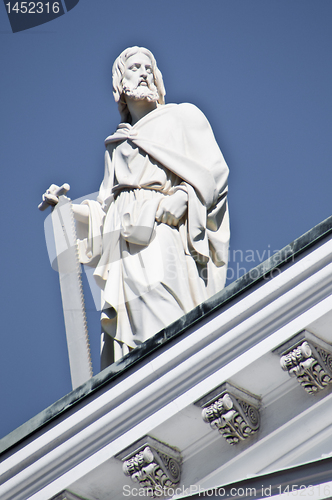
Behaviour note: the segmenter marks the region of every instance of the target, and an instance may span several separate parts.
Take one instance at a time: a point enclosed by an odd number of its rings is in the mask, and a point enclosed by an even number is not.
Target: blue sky
[[[97,191],[103,175],[104,138],[112,133],[118,124],[119,116],[112,94],[111,71],[113,61],[124,48],[134,45],[146,46],[154,53],[164,77],[167,102],[193,102],[206,114],[230,169],[229,198],[231,225],[231,262],[229,276],[232,280],[331,215],[332,99],[332,29],[332,2],[325,0],[168,0],[163,2],[126,0],[123,4],[110,0],[80,0],[79,4],[64,16],[36,28],[12,34],[4,6],[0,8],[1,109],[0,113],[1,133],[0,163],[2,175],[1,208],[1,338],[0,359],[1,387],[0,438],[69,392],[71,386],[58,277],[48,260],[43,227],[45,215],[37,210],[43,191],[52,183],[71,185],[70,195],[72,199]],[[86,286],[87,309],[94,373],[99,369],[99,317]]]

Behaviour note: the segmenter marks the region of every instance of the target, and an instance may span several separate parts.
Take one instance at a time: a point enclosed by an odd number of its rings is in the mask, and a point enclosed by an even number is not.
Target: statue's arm
[[[80,204],[81,205],[75,204],[73,204],[72,207],[73,212],[76,220],[85,224],[89,224],[89,209],[88,205]]]
[[[40,210],[44,210],[49,206],[56,206],[59,201],[59,196],[66,194],[70,187],[68,184],[64,184],[64,185],[60,187],[54,184],[52,184],[49,189],[48,188],[42,197],[43,200],[39,207]],[[83,205],[73,204],[72,207],[75,219],[80,222],[88,225],[89,219],[89,209],[87,205]]]

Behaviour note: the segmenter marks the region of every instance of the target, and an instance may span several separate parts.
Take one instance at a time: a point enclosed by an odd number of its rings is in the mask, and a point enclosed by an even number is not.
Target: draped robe
[[[102,324],[104,331],[116,340],[122,346],[135,347],[186,313],[224,287],[226,275],[229,239],[229,224],[227,204],[227,188],[228,168],[217,144],[208,121],[200,110],[191,103],[162,105],[146,115],[135,124],[121,123],[115,133],[106,139],[105,170],[97,201],[87,200],[83,202],[89,206],[89,223],[84,228],[80,223],[79,234],[80,261],[95,267],[94,276],[102,291]],[[174,194],[178,189],[187,193],[188,209],[175,227],[154,220],[162,197]]]

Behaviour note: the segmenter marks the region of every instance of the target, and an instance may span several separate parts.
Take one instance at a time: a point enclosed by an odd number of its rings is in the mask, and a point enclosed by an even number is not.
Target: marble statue
[[[162,75],[151,52],[142,47],[132,47],[123,51],[113,64],[113,91],[121,116],[121,122],[114,134],[106,138],[105,171],[97,200],[85,200],[81,205],[72,205],[76,221],[81,263],[95,267],[94,276],[102,292],[102,369],[114,360],[119,358],[223,288],[225,284],[229,241],[229,223],[227,203],[227,187],[228,169],[208,121],[201,111],[192,104],[164,104],[165,92]],[[44,193],[44,200],[51,205],[57,204],[56,185]]]

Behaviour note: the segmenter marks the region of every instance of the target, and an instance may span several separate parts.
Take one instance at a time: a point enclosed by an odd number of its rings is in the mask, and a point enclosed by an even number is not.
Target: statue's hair
[[[113,93],[115,101],[117,102],[122,121],[126,122],[130,122],[131,120],[130,114],[126,102],[122,97],[123,89],[122,81],[125,68],[125,64],[128,58],[140,52],[148,56],[151,61],[152,69],[154,77],[154,81],[159,95],[158,104],[165,104],[164,96],[166,95],[162,74],[158,68],[156,61],[152,53],[147,48],[135,46],[126,49],[118,56],[113,65],[112,71],[113,87]]]

